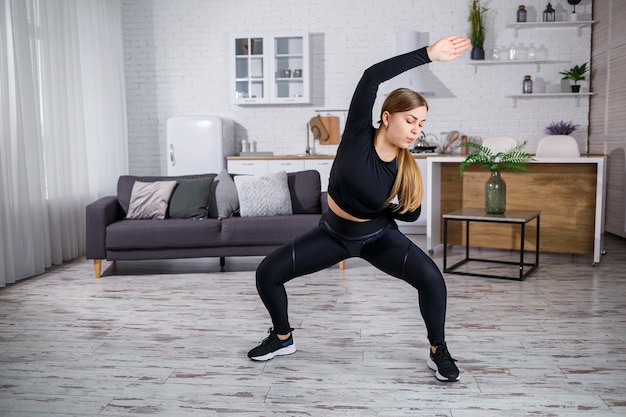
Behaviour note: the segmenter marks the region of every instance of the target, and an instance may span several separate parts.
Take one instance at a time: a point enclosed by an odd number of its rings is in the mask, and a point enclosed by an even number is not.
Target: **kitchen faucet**
[[[307,132],[306,139],[307,137],[306,145],[305,155],[310,155],[311,153],[311,148],[309,144],[309,135],[310,125],[308,122],[306,125],[306,134]]]

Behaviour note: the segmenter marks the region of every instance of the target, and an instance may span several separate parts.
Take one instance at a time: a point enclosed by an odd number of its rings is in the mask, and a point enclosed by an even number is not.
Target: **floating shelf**
[[[591,96],[595,94],[591,92],[582,92],[580,93],[541,93],[521,94],[511,95],[505,96],[513,99],[514,103],[514,107],[517,107],[517,99],[524,99],[547,98],[558,98],[562,97],[571,98],[577,98],[577,106],[579,106],[581,98]]]
[[[506,27],[514,29],[514,35],[517,39],[519,29],[534,28],[576,28],[578,36],[581,36],[582,28],[590,26],[594,23],[593,19],[592,21],[568,21],[546,22],[519,22],[509,23]]]
[[[536,64],[538,73],[540,70],[540,64],[545,64],[562,63],[568,61],[543,59],[537,60],[500,60],[497,61],[493,60],[473,60],[467,63],[470,65],[474,65],[476,74],[479,66],[504,65],[511,65],[532,64]]]

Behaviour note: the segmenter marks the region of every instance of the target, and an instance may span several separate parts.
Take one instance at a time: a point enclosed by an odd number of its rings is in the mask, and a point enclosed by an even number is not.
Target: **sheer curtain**
[[[0,0],[0,175],[0,286],[43,272],[46,268],[80,256],[85,252],[85,205],[98,197],[115,192],[117,177],[128,172],[125,94],[121,9],[120,0]]]

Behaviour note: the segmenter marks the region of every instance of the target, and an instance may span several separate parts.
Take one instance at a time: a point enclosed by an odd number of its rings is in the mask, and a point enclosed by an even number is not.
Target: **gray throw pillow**
[[[270,216],[279,215],[292,215],[292,209],[291,198],[288,184],[287,175],[285,171],[276,172],[254,176],[244,175],[236,176],[234,180],[239,197],[240,213],[242,217]]]
[[[230,217],[239,210],[239,201],[236,186],[230,174],[224,169],[214,178],[209,203],[209,217],[214,218],[222,219]]]
[[[166,214],[170,198],[177,183],[176,181],[163,181],[145,182],[135,181],[132,188],[129,208],[126,219],[164,219]]]
[[[168,213],[168,217],[173,218],[191,218],[200,219],[208,217],[208,210],[209,200],[213,178],[198,178],[194,179],[177,179],[178,183],[173,192],[169,202]]]

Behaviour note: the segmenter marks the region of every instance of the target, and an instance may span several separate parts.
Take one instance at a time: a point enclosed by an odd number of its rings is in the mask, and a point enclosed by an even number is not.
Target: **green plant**
[[[567,0],[568,4],[569,4],[573,6],[573,12],[571,13],[576,13],[575,6],[581,2],[581,0]]]
[[[562,120],[558,122],[552,122],[545,128],[545,133],[549,135],[568,135],[572,133],[578,129],[579,125],[575,124],[571,121],[567,122]]]
[[[470,22],[470,37],[472,48],[483,48],[485,40],[485,17],[486,13],[489,9],[480,5],[480,0],[470,0],[469,7],[469,13],[468,22]]]
[[[580,65],[576,65],[568,70],[559,72],[560,75],[563,75],[563,80],[572,80],[575,86],[580,81],[585,79],[584,75],[589,69],[586,62]]]
[[[491,149],[473,142],[469,142],[461,144],[463,146],[474,148],[476,151],[468,155],[464,161],[459,166],[460,175],[462,176],[466,168],[474,164],[478,164],[482,167],[494,171],[527,171],[526,164],[534,159],[531,154],[524,152],[527,141],[524,142],[503,152],[493,153]]]

